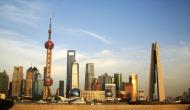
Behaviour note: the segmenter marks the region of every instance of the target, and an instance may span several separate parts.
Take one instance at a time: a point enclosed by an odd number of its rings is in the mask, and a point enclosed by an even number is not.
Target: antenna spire
[[[48,33],[49,34],[48,39],[49,40],[51,40],[51,32],[52,34],[51,25],[51,18],[50,16],[50,21]]]

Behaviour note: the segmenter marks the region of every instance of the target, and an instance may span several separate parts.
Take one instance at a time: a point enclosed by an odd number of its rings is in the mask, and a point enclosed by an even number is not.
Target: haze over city
[[[160,45],[161,62],[163,69],[163,73],[166,96],[175,96],[180,95],[189,88],[190,48],[190,12],[190,1],[186,0],[169,0],[165,1],[161,0],[155,1],[148,0],[136,1],[129,0],[113,1],[108,0],[100,1],[74,1],[66,0],[53,2],[49,1],[29,1],[15,0],[13,1],[0,1],[0,52],[1,50],[0,61],[1,62],[0,71],[6,70],[10,77],[9,80],[12,80],[13,67],[20,65],[24,67],[24,79],[25,77],[26,71],[31,65],[35,66],[39,69],[41,74],[43,74],[43,68],[45,65],[46,51],[44,47],[44,43],[47,39],[48,33],[49,17],[52,16],[52,39],[55,45],[52,57],[52,77],[54,81],[53,87],[54,91],[58,86],[58,80],[66,80],[66,56],[67,49],[72,49],[76,50],[76,58],[79,63],[80,75],[80,88],[84,90],[85,64],[88,63],[94,63],[96,76],[106,73],[112,75],[117,72],[122,73],[123,77],[123,81],[128,81],[128,76],[133,72],[137,73],[139,77],[139,89],[148,92],[148,84],[150,65],[150,52],[152,42],[158,41]]]

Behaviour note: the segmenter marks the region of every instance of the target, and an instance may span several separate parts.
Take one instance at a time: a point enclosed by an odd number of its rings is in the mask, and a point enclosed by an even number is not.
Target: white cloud
[[[87,35],[97,39],[106,44],[111,44],[111,41],[110,41],[103,36],[96,33],[85,30],[81,29],[78,31],[80,32]]]
[[[86,37],[84,36],[89,37],[90,37],[98,40],[105,44],[110,44],[113,43],[109,40],[108,39],[108,38],[102,35],[100,35],[97,33],[82,29],[78,29],[70,28],[62,27],[63,30],[68,33],[72,36],[77,37]]]
[[[0,15],[2,19],[3,18],[7,20],[12,21],[16,23],[20,23],[25,24],[31,26],[35,26],[36,28],[37,24],[38,23],[34,23],[36,22],[40,19],[42,12],[46,11],[44,10],[49,10],[45,7],[45,3],[39,2],[38,3],[27,1],[17,0],[15,0],[11,2],[2,2],[0,5],[0,13],[1,11]]]

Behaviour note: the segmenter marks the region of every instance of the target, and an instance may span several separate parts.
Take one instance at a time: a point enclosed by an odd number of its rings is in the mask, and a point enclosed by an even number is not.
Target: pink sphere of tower
[[[45,44],[45,48],[48,49],[53,49],[54,45],[54,43],[50,40],[48,40]]]

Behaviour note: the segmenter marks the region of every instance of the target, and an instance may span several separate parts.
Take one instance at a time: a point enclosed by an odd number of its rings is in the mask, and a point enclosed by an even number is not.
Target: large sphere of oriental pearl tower
[[[54,43],[50,40],[48,40],[45,44],[45,48],[48,49],[53,49],[54,45]]]

